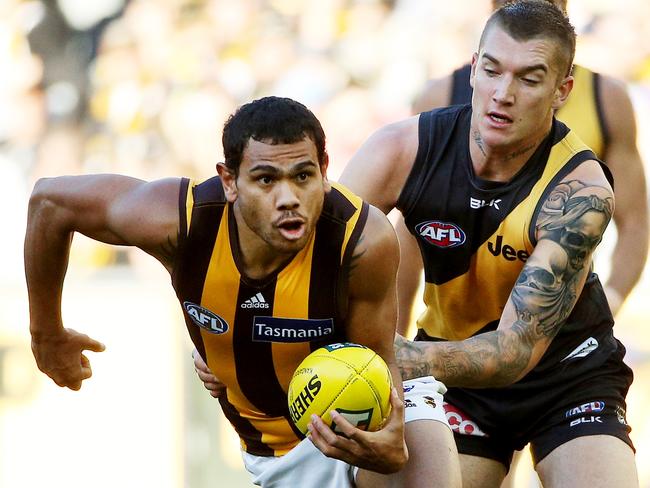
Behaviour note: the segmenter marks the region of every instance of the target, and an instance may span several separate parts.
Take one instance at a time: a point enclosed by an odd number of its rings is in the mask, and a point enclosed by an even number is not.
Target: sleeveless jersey
[[[496,328],[510,293],[525,263],[535,246],[535,219],[547,195],[560,180],[584,161],[597,158],[563,123],[554,120],[551,133],[511,181],[503,183],[482,180],[474,174],[469,151],[471,107],[463,104],[420,114],[419,122],[419,146],[415,162],[398,202],[407,226],[416,238],[423,257],[425,273],[425,311],[417,321],[420,337],[459,340]],[[605,298],[596,275],[592,273],[571,315],[561,329],[567,333],[592,327],[594,321],[588,306],[599,301],[607,311]],[[598,320],[604,328],[611,327],[611,314],[605,313]],[[558,336],[553,344],[563,342]]]
[[[368,205],[341,185],[335,184],[325,198],[323,211],[307,244],[287,265],[263,280],[252,280],[241,273],[241,258],[232,206],[227,203],[219,176],[197,184],[186,179],[181,182],[179,252],[172,279],[192,341],[213,372],[227,386],[227,395],[220,400],[224,413],[238,433],[244,451],[259,456],[281,456],[295,446],[303,437],[291,422],[287,402],[287,390],[292,374],[300,362],[315,348],[346,339],[345,323],[347,308],[347,272],[352,253],[366,223]]]
[[[583,67],[574,65],[573,71],[574,81],[573,89],[564,106],[556,113],[556,117],[577,133],[580,138],[598,157],[602,158],[607,146],[609,135],[602,110],[599,86],[601,79],[600,75]],[[467,64],[452,73],[452,88],[450,100],[450,105],[467,104],[471,103],[472,89],[469,83],[471,71],[471,66]]]

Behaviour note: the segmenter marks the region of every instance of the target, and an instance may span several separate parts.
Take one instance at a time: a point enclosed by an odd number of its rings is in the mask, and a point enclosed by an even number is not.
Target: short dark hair
[[[567,4],[568,0],[545,0],[552,3],[565,12],[566,12],[567,8]],[[517,1],[515,0],[492,0],[492,4],[493,10],[495,10],[512,1]]]
[[[325,146],[325,134],[319,121],[313,113],[302,104],[289,98],[270,96],[255,100],[240,107],[229,117],[224,126],[222,138],[225,160],[225,165],[237,176],[244,152],[251,138],[261,142],[269,142],[273,144],[290,144],[302,141],[306,136],[313,141],[317,149],[318,163],[322,167],[327,164],[328,157]]]
[[[558,52],[560,60],[565,66],[564,75],[570,75],[575,53],[576,41],[575,30],[568,18],[557,6],[547,0],[515,0],[504,5],[495,11],[488,20],[481,36],[480,46],[483,45],[485,35],[493,25],[498,25],[513,38],[519,41],[525,41],[537,38],[544,38],[554,40],[558,46]]]

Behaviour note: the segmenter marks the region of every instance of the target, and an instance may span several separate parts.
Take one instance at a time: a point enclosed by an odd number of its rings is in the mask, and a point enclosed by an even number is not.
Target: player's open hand
[[[38,368],[52,379],[58,386],[67,387],[75,391],[81,388],[82,381],[92,376],[92,372],[89,359],[83,353],[84,349],[95,352],[101,352],[105,350],[105,345],[87,336],[72,329],[62,329],[61,333],[37,339],[32,338],[31,346]]]
[[[316,415],[312,415],[312,419],[308,427],[311,440],[316,447],[328,457],[335,458],[364,469],[384,474],[389,474],[401,470],[408,460],[408,453],[404,439],[404,405],[393,387],[391,394],[392,411],[383,428],[374,432],[366,432],[355,427],[336,411],[331,412],[332,419],[336,424],[336,429],[344,435],[338,435]]]
[[[226,387],[212,372],[196,349],[193,349],[192,356],[194,363],[195,370],[199,378],[203,383],[205,387],[214,398],[218,398],[226,394]]]

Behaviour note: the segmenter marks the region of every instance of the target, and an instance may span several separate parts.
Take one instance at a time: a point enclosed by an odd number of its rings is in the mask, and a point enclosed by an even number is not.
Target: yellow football
[[[315,350],[304,359],[294,372],[288,391],[288,403],[290,415],[294,423],[303,434],[308,435],[307,427],[313,413],[318,415],[336,432],[336,425],[332,422],[330,411],[336,410],[357,428],[370,431],[379,430],[391,411],[390,397],[392,386],[391,374],[384,360],[370,348],[355,343],[336,343]]]

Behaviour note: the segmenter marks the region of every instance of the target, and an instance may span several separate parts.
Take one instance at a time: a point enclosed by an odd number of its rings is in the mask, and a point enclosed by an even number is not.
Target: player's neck
[[[485,180],[501,182],[506,182],[511,180],[527,162],[547,135],[535,137],[528,140],[521,141],[514,145],[502,147],[493,147],[487,144],[481,139],[480,135],[477,130],[470,138],[470,155],[473,168],[475,175]]]
[[[239,212],[236,205],[234,208],[233,215],[235,219],[237,233],[236,237],[238,245],[240,258],[238,264],[240,273],[253,280],[263,280],[276,272],[282,268],[296,256],[297,252],[283,252],[273,247],[262,238],[249,228]]]

